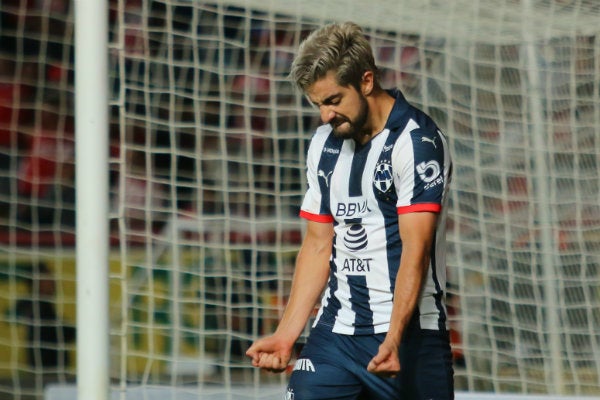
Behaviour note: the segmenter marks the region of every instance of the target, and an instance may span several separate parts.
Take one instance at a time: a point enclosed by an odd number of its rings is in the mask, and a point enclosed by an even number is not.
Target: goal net
[[[273,331],[284,307],[303,227],[297,213],[306,187],[305,156],[311,133],[319,122],[319,117],[285,78],[299,43],[309,31],[327,22],[352,20],[362,25],[372,42],[385,87],[400,87],[409,100],[433,116],[448,136],[455,163],[448,234],[448,295],[457,391],[581,396],[600,395],[600,23],[600,4],[589,0],[326,1],[160,1],[110,0],[109,29],[111,237],[110,280],[110,375],[116,391],[156,388],[159,398],[265,398],[284,386],[289,374],[273,375],[252,368],[243,352],[255,338]],[[49,382],[72,383],[74,370],[72,333],[58,328],[75,323],[75,300],[73,240],[73,11],[68,1],[2,1],[0,91],[1,216],[0,327],[0,393],[19,400],[41,393]],[[53,278],[55,290],[49,294],[40,292],[40,263]],[[63,354],[54,365],[39,364],[47,348]],[[33,312],[24,316],[17,305],[22,296],[34,300]],[[45,303],[55,306],[52,322],[39,313]],[[50,325],[57,333],[53,341],[42,336],[40,327]]]

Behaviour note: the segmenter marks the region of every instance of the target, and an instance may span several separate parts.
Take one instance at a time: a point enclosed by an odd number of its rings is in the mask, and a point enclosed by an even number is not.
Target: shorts
[[[367,371],[367,364],[376,353],[386,334],[362,335],[355,336],[332,333],[328,327],[318,326],[312,329],[307,342],[297,360],[288,385],[286,400],[389,400],[393,399],[410,400],[450,400],[454,398],[453,372],[452,359],[448,332],[410,328],[405,336],[400,348],[401,372],[394,378],[381,377]]]

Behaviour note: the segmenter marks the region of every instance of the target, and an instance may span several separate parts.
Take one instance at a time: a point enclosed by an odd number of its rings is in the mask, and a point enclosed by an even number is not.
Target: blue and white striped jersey
[[[333,223],[335,235],[330,263],[330,276],[315,323],[329,326],[334,332],[354,335],[387,332],[392,308],[393,294],[402,248],[398,226],[398,214],[427,211],[439,213],[437,230],[431,252],[431,263],[418,306],[421,328],[438,330],[446,325],[446,311],[443,301],[446,282],[445,261],[445,229],[447,192],[451,174],[451,161],[446,139],[430,117],[407,102],[399,90],[390,91],[396,101],[383,131],[361,147],[353,140],[336,139],[329,124],[319,127],[311,141],[307,158],[308,189],[301,207],[300,216],[313,221]]]

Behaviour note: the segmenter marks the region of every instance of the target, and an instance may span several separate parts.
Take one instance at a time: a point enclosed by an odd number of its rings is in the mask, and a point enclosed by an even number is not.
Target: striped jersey
[[[438,213],[437,227],[431,251],[431,261],[417,308],[421,328],[439,330],[446,327],[446,312],[443,300],[446,281],[445,268],[445,231],[447,194],[451,173],[451,161],[446,139],[430,117],[407,102],[399,90],[389,92],[396,100],[384,129],[364,145],[357,144],[353,139],[342,139],[335,137],[329,124],[320,126],[312,138],[307,155],[308,188],[301,207],[300,216],[311,221],[334,223],[334,235],[329,278],[314,325],[324,324],[336,333],[356,335],[387,332],[389,328],[395,282],[402,250],[398,224],[398,214],[427,211]]]

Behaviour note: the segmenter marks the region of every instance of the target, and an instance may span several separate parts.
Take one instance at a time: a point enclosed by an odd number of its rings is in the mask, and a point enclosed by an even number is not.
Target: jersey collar
[[[408,111],[410,106],[402,93],[399,89],[391,89],[387,91],[391,96],[395,98],[395,102],[391,112],[385,125],[385,128],[391,130],[401,127],[405,124],[404,118],[404,114]]]

